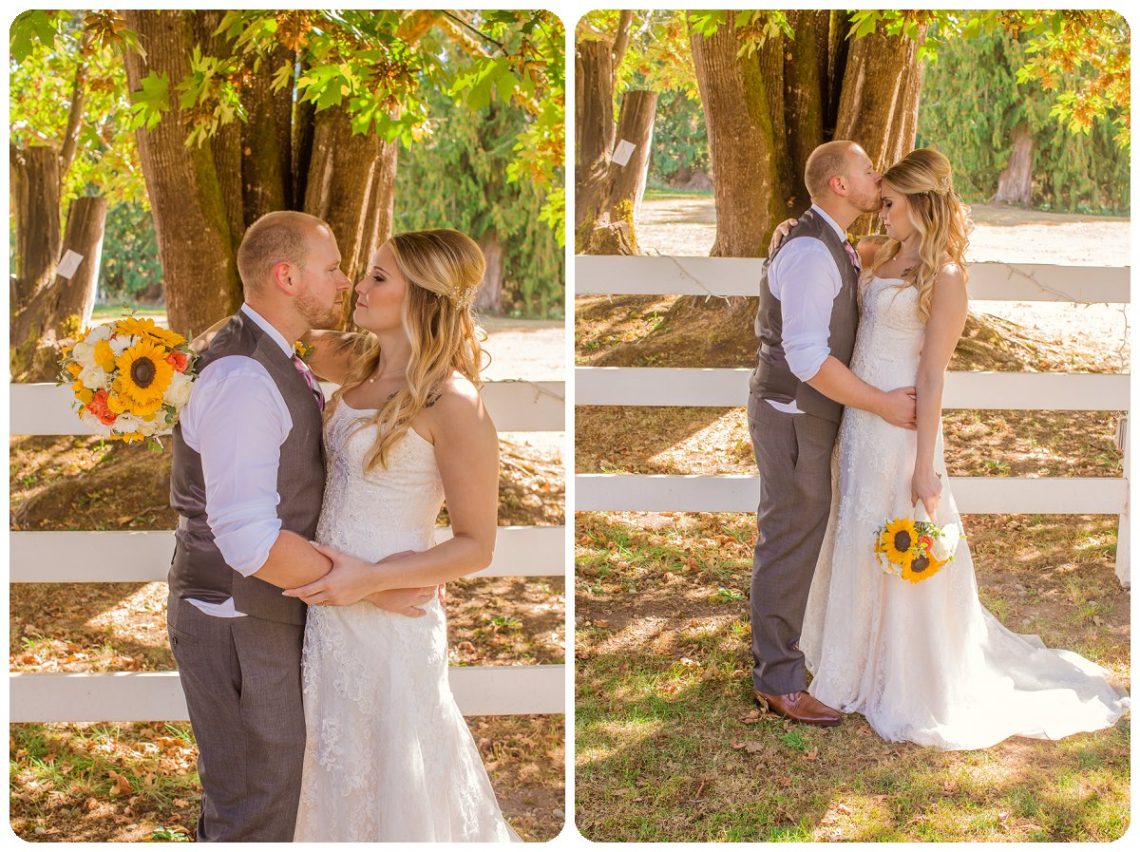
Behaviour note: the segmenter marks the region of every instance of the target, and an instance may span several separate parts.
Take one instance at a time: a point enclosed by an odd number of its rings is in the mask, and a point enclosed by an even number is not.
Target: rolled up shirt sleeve
[[[217,547],[228,565],[246,577],[261,569],[282,528],[277,509],[280,499],[277,488],[281,446],[292,428],[291,417],[278,389],[264,368],[252,359],[232,355],[209,365],[197,381],[183,415],[183,438],[200,455],[205,486],[206,514]]]
[[[831,315],[834,301],[842,285],[839,271],[827,248],[819,240],[802,239],[791,244],[776,258],[780,262],[769,278],[770,285],[774,277],[780,292],[773,291],[781,306],[783,348],[789,369],[801,381],[807,382],[817,374],[830,352],[829,344]]]

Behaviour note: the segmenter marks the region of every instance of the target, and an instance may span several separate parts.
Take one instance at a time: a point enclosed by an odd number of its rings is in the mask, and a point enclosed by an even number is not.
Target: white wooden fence
[[[10,722],[146,721],[187,719],[187,712],[177,672],[116,672],[112,673],[16,673],[10,675]],[[173,531],[48,532],[18,531],[10,533],[10,578],[12,582],[165,582],[173,550]],[[556,714],[565,710],[565,665],[451,667],[450,684],[465,715]],[[490,414],[502,431],[563,431],[565,427],[564,384],[560,382],[503,381],[487,383],[482,393]],[[561,576],[565,574],[565,527],[500,527],[493,563],[477,576]],[[14,435],[93,435],[71,410],[71,389],[50,384],[10,385],[10,432]],[[449,537],[450,529],[439,528],[436,539]]]
[[[1128,455],[1125,441],[1124,478],[952,477],[950,485],[961,511],[970,513],[1119,514],[1116,573],[1123,585],[1129,586]],[[691,295],[716,297],[757,295],[762,260],[734,258],[578,256],[576,264],[576,295]],[[944,398],[945,409],[1127,410],[1129,406],[1129,375],[986,372],[953,372],[948,375]],[[575,477],[575,510],[626,511],[754,512],[759,498],[759,478],[747,475],[709,476],[582,474]],[[739,407],[747,402],[749,369],[576,368],[575,405],[696,406]],[[1048,301],[1129,303],[1130,269],[993,263],[971,263],[969,288],[972,300]]]

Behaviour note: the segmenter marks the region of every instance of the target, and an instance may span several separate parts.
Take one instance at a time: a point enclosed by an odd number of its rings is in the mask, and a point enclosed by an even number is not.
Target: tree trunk
[[[1034,142],[1027,125],[1023,122],[1017,125],[1012,132],[1012,148],[1007,166],[1000,174],[998,188],[990,202],[996,204],[1010,204],[1028,206],[1032,198],[1032,185]]]
[[[29,304],[36,293],[50,285],[61,251],[59,150],[50,145],[34,146],[21,150],[10,144],[11,187],[14,203],[14,216],[16,232],[16,271],[11,308],[13,312]]]
[[[70,252],[76,252],[82,259],[75,273],[68,279],[58,274],[53,289],[57,291],[55,316],[48,321],[56,327],[68,317],[77,316],[82,327],[90,324],[95,300],[108,205],[105,196],[84,196],[76,199],[70,206],[63,246],[63,258]]]
[[[743,32],[725,23],[710,38],[691,33],[692,52],[708,130],[709,150],[714,173],[717,231],[712,256],[763,256],[774,225],[786,217],[799,215],[811,203],[803,183],[804,167],[812,149],[831,138],[857,141],[881,170],[913,148],[921,79],[917,56],[918,42],[880,31],[851,42],[845,12],[798,11],[787,13],[796,38],[770,35],[753,55],[741,50]],[[870,216],[852,226],[858,234],[871,231]]]
[[[153,213],[165,283],[165,298],[170,328],[191,337],[236,309],[241,300],[241,287],[235,263],[235,236],[230,224],[235,220],[226,203],[229,196],[213,155],[216,145],[185,146],[188,116],[181,110],[177,97],[171,97],[169,110],[152,130],[140,129],[137,133],[140,160]],[[149,73],[165,74],[173,87],[189,72],[189,55],[197,44],[195,23],[201,12],[126,10],[124,14],[127,25],[138,33],[146,58],[134,52],[127,53],[126,66],[129,84],[134,91]]]
[[[630,90],[623,95],[617,133],[617,145],[626,140],[635,146],[634,151],[624,166],[611,161],[610,174],[609,204],[611,221],[619,219],[628,220],[632,231],[640,208],[646,185],[651,150],[658,93],[644,90]]]
[[[613,71],[611,45],[604,41],[578,41],[575,57],[576,76],[575,105],[576,132],[575,159],[575,227],[579,252],[585,251],[589,237],[605,207],[610,155],[613,149],[615,126],[613,111]]]
[[[474,309],[482,313],[501,314],[503,310],[502,299],[503,271],[503,249],[493,230],[478,240],[486,262],[486,271],[476,295]]]
[[[331,107],[315,114],[312,153],[309,165],[303,211],[327,221],[335,236],[342,259],[342,269],[353,282],[362,275],[371,254],[391,233],[397,153],[396,143],[385,142],[374,134],[352,134],[350,118],[341,107]],[[341,323],[346,323],[351,313],[351,299],[346,299]]]
[[[877,170],[882,172],[914,148],[922,72],[917,60],[918,48],[925,36],[925,24],[920,28],[917,40],[885,34],[881,23],[875,33],[853,40],[843,75],[836,138],[854,140],[864,148]],[[870,214],[860,217],[849,229],[854,235],[861,236],[877,231],[877,216]]]
[[[41,288],[24,308],[14,315],[11,325],[11,343],[10,364],[14,378],[23,381],[44,381],[54,378],[57,371],[55,346],[63,338],[72,337],[82,328],[90,324],[100,263],[108,201],[101,196],[76,198],[69,209],[66,235],[63,242],[63,259],[71,251],[83,258],[71,276],[57,275],[51,285]]]
[[[711,256],[763,256],[774,225],[787,215],[781,188],[788,179],[789,167],[784,139],[778,138],[772,121],[772,97],[780,94],[773,91],[756,55],[740,56],[741,40],[736,28],[728,23],[706,38],[693,30],[690,35],[694,63],[706,119],[710,161],[713,169],[717,233]],[[769,37],[769,44],[781,41],[780,37]]]

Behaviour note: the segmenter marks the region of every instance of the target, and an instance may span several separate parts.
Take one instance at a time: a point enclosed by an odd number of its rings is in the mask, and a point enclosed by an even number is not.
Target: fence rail
[[[564,383],[551,381],[498,381],[485,384],[481,393],[489,413],[500,431],[563,431],[565,427],[564,401],[565,395]],[[98,431],[81,422],[72,408],[73,395],[69,386],[49,383],[10,384],[10,433],[14,435],[95,435]],[[326,383],[322,385],[329,397],[336,386]]]
[[[10,722],[136,722],[189,719],[177,672],[116,673],[17,673],[9,676]],[[564,712],[564,689],[565,667],[561,665],[497,666],[475,667],[453,666],[448,670],[451,688],[464,715],[559,714]]]
[[[949,372],[944,392],[944,409],[1110,410],[1128,410],[1130,375],[988,372]],[[740,407],[747,402],[749,368],[660,368],[580,367],[575,369],[575,405],[679,406]]]
[[[12,582],[61,583],[92,582],[146,582],[165,581],[174,547],[174,531],[15,531],[10,534],[10,578]],[[560,576],[565,574],[565,527],[508,526],[499,528],[494,556],[490,567],[470,576],[477,577]],[[451,537],[450,528],[442,527],[436,529],[437,543]]]
[[[763,258],[729,258],[650,256],[624,257],[578,255],[576,259],[575,295],[658,295],[733,296],[757,296]],[[1088,303],[1130,303],[1130,267],[1091,267],[993,262],[970,263],[968,288],[972,300],[1046,301]]]
[[[1129,528],[1128,451],[1125,443],[1123,478],[1061,478],[951,477],[951,488],[960,510],[968,513],[1119,514],[1116,571],[1122,584],[1129,586]],[[764,259],[749,258],[577,256],[576,261],[576,295],[691,295],[711,297],[756,296]],[[990,409],[1127,411],[1130,403],[1129,375],[986,372],[950,372],[944,391],[945,409]],[[696,476],[586,474],[575,476],[575,509],[586,511],[671,512],[754,512],[759,498],[759,477],[746,475]],[[749,369],[583,367],[575,369],[575,401],[576,405],[741,407],[747,403]],[[969,292],[973,300],[993,300],[1125,304],[1130,302],[1130,267],[1082,267],[992,262],[970,264]]]

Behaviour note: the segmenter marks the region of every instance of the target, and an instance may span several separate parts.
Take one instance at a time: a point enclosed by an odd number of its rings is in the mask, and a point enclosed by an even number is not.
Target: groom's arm
[[[814,375],[806,380],[809,385],[825,396],[845,406],[850,406],[871,412],[895,426],[910,429],[915,429],[915,391],[913,387],[903,387],[885,391],[868,384],[851,372],[849,368],[833,356],[828,355]]]

